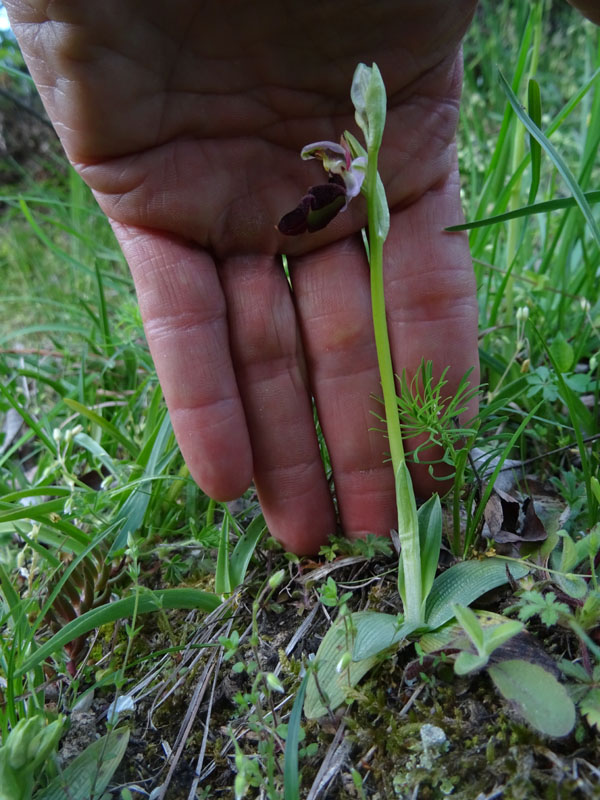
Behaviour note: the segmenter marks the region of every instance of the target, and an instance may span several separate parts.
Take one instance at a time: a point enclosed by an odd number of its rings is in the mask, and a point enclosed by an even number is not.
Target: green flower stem
[[[396,396],[396,384],[388,334],[383,283],[383,241],[376,231],[376,224],[371,208],[369,208],[369,248],[371,263],[371,301],[373,312],[373,326],[375,333],[375,344],[383,394],[383,401],[394,474],[398,471],[398,467],[405,461]],[[367,190],[370,207],[372,195],[370,186]],[[372,157],[369,153],[369,168]],[[377,174],[377,165],[375,161],[375,174]]]
[[[403,572],[403,598],[405,619],[416,624],[424,622],[420,545],[414,493],[405,458],[397,401],[396,385],[390,348],[385,305],[383,270],[383,246],[386,235],[381,233],[380,204],[377,182],[378,178],[377,165],[378,147],[369,148],[366,181],[366,191],[368,210],[369,254],[373,324],[390,451],[396,486],[399,537],[401,544],[401,568]]]

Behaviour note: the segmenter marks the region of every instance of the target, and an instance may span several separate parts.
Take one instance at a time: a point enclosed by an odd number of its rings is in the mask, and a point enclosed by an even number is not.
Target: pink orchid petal
[[[359,194],[366,176],[367,160],[365,157],[358,157],[352,161],[350,168],[342,176],[345,182],[348,202]]]

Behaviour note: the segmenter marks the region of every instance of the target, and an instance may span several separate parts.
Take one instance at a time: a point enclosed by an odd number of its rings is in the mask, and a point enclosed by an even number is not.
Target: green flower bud
[[[27,770],[33,770],[44,762],[55,749],[58,743],[62,731],[63,719],[58,719],[48,725],[43,725],[42,729],[31,739],[27,747]]]
[[[22,785],[21,775],[10,767],[8,758],[9,752],[5,744],[0,749],[0,800],[28,800],[31,793],[31,780],[25,780],[25,786]],[[24,794],[25,790],[29,794]]]
[[[285,569],[280,569],[269,577],[268,582],[269,587],[273,590],[279,586],[283,580],[285,576]]]
[[[343,654],[336,666],[336,673],[340,674],[349,668],[352,660],[352,656],[350,652],[346,650]]]
[[[270,672],[266,674],[266,681],[268,685],[271,689],[280,693],[284,693],[284,688],[280,681],[274,673]]]
[[[387,101],[385,88],[381,74],[376,64],[370,67],[360,62],[355,71],[351,88],[351,99],[355,108],[355,120],[363,132],[368,151],[379,148],[382,139],[385,122]]]
[[[7,753],[8,763],[11,769],[17,771],[28,765],[29,758],[28,753],[28,748],[29,744],[41,730],[44,724],[44,720],[40,715],[26,719],[20,720],[17,724],[10,732],[2,749]]]

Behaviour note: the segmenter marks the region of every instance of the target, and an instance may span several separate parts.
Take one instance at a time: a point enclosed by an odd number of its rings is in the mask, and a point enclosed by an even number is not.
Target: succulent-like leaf
[[[501,662],[488,667],[489,674],[500,692],[530,725],[548,736],[559,737],[569,734],[575,723],[575,707],[564,686],[558,682],[552,674],[538,665],[518,659]]]

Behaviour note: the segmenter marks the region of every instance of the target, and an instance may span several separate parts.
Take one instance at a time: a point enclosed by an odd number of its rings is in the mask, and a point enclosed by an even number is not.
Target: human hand
[[[597,0],[568,0],[569,3],[578,10],[591,21],[600,26],[600,5]]]
[[[300,148],[311,141],[337,139],[346,128],[356,130],[348,91],[356,63],[378,61],[389,93],[389,110],[379,166],[393,214],[385,253],[386,294],[395,372],[415,373],[422,358],[433,359],[437,374],[450,365],[449,392],[477,359],[475,286],[465,236],[443,233],[444,227],[461,221],[454,137],[461,84],[460,40],[473,12],[474,0],[345,4],[326,0],[310,10],[306,3],[174,0],[167,11],[159,0],[8,0],[5,4],[30,69],[68,156],[110,219],[133,274],[148,341],[181,450],[194,478],[208,494],[223,501],[240,495],[253,479],[271,532],[296,553],[316,552],[336,526],[336,517],[315,434],[311,396],[315,401],[332,464],[339,515],[346,536],[388,532],[395,524],[394,480],[386,459],[386,442],[372,414],[381,412],[378,371],[372,330],[368,268],[360,235],[366,213],[360,197],[323,232],[284,238],[275,228],[280,217],[295,206],[309,185],[324,182],[317,164],[300,161]],[[432,482],[424,469],[414,473],[417,494],[431,492]],[[292,292],[277,255],[288,254]]]

